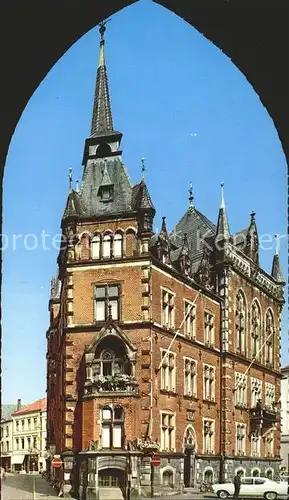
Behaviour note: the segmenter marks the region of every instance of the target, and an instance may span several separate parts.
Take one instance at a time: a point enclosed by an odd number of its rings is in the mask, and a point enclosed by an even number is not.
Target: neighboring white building
[[[13,426],[13,446],[11,458],[11,465],[12,471],[17,471],[36,472],[46,468],[45,454],[46,440],[46,398],[44,398],[18,410],[12,414]]]
[[[282,460],[282,468],[285,468],[287,473],[289,466],[289,366],[284,366],[286,367],[281,368],[282,377],[281,382],[281,448],[280,452]]]
[[[0,465],[6,470],[11,470],[11,458],[13,447],[13,422],[12,417],[11,419],[2,421],[0,425],[0,435],[1,439],[0,444],[1,453],[0,458]]]

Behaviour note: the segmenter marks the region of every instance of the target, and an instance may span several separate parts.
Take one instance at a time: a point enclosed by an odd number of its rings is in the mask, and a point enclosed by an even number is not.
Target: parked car
[[[264,498],[267,500],[274,500],[280,495],[287,495],[288,486],[287,482],[278,482],[262,477],[244,477],[241,479],[240,498],[245,497],[251,497]],[[214,484],[212,488],[215,494],[222,500],[234,495],[234,483],[224,483],[222,484]]]

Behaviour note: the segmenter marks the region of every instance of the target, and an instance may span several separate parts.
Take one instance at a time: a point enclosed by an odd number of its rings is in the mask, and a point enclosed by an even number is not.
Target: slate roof
[[[35,402],[30,404],[25,407],[20,409],[21,410],[16,411],[11,415],[13,416],[20,416],[20,415],[34,412],[38,411],[42,411],[46,410],[47,401],[46,398],[41,398],[43,399],[38,400]]]
[[[147,187],[143,179],[140,183],[133,186],[132,195],[132,207],[137,210],[138,209],[151,209],[155,212],[155,209]]]
[[[70,217],[79,216],[85,213],[85,209],[83,205],[81,197],[78,192],[74,191],[76,190],[71,190],[68,196],[66,207],[64,213],[63,218]]]
[[[81,207],[85,207],[85,212],[81,215],[92,216],[109,215],[132,211],[132,185],[124,165],[118,156],[113,158],[108,158],[106,162],[106,167],[103,160],[97,160],[88,164],[85,169],[80,193]],[[103,184],[104,169],[106,168],[106,181],[109,177],[110,182],[113,186],[113,192],[112,201],[102,202],[99,193],[99,187]]]
[[[203,253],[202,248],[202,238],[206,239],[215,235],[216,231],[216,225],[211,222],[207,217],[193,207],[189,207],[189,208],[171,233],[170,238],[171,243],[178,247],[182,247],[185,232],[187,235],[188,243],[190,250],[190,255],[193,262],[201,259]]]
[[[271,275],[277,282],[282,283],[284,282],[284,279],[281,270],[280,261],[278,253],[275,253],[273,260],[272,267]]]

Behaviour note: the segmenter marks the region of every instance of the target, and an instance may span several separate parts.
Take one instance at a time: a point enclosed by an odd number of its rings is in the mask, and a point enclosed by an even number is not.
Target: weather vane
[[[194,198],[193,193],[193,189],[192,182],[190,182],[189,188],[188,192],[189,190],[189,203],[190,207],[193,207],[193,200]]]
[[[104,34],[106,30],[106,25],[110,20],[111,22],[111,18],[100,22],[98,25],[99,27],[100,25],[99,33],[100,31],[101,36],[101,40],[105,39],[104,38]]]
[[[142,178],[144,181],[144,176],[146,169],[145,162],[145,158],[142,158],[141,161],[142,166],[141,167],[142,174]]]
[[[69,186],[71,190],[72,188],[72,179],[73,181],[72,174],[72,167],[70,167],[69,170]]]

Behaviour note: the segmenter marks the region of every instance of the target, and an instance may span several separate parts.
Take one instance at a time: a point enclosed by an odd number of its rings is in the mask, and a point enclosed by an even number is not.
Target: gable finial
[[[71,192],[72,189],[72,184],[73,180],[72,173],[72,167],[70,167],[69,170],[69,188]]]
[[[223,182],[220,184],[221,188],[221,203],[220,208],[225,208],[224,192],[224,182]]]
[[[275,234],[275,255],[279,255],[279,235],[277,234]]]
[[[192,208],[193,208],[193,199],[194,201],[193,189],[192,182],[190,182],[189,187],[189,207]]]
[[[145,164],[145,158],[142,158],[141,161],[141,166],[142,176],[142,180],[146,179],[145,178],[146,165]]]

